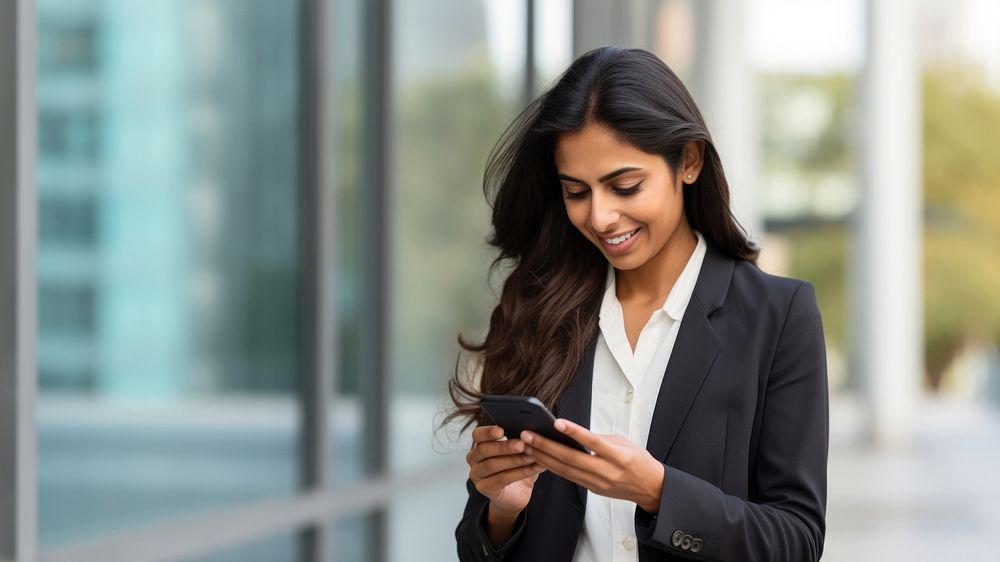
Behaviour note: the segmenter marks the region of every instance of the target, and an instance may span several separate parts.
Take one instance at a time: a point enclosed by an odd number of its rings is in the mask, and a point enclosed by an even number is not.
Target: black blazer
[[[766,274],[747,261],[733,259],[707,240],[708,247],[692,298],[685,312],[657,398],[646,449],[666,466],[659,512],[651,514],[638,507],[634,515],[640,562],[684,560],[798,562],[819,560],[824,545],[828,442],[828,388],[823,328],[813,285],[807,282]],[[484,530],[488,501],[467,478],[468,500],[455,532],[461,561],[571,561],[582,525],[587,489],[546,471],[538,476],[529,504],[518,517],[512,537],[495,549]],[[589,427],[595,334],[575,376],[558,401],[553,413]]]

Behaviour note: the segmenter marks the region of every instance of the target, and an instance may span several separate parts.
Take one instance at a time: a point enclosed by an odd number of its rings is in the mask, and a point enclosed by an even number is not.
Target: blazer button
[[[691,548],[691,552],[696,553],[702,549],[703,545],[703,541],[699,538],[695,538],[692,542]]]
[[[682,550],[687,550],[691,549],[692,544],[693,540],[691,535],[685,534],[682,539],[681,546]]]
[[[672,545],[679,548],[683,540],[684,534],[681,530],[676,530],[672,536]]]

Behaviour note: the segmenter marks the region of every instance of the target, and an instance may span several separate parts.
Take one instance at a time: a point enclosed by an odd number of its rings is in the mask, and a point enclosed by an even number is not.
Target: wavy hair
[[[491,423],[478,404],[481,394],[533,395],[552,409],[571,380],[595,332],[608,264],[601,251],[572,225],[568,218],[554,160],[554,150],[560,135],[580,130],[590,122],[606,126],[623,140],[644,151],[661,155],[676,175],[686,143],[699,140],[704,147],[702,172],[694,183],[683,186],[683,204],[687,222],[711,243],[738,259],[756,264],[759,249],[751,243],[731,212],[729,190],[720,160],[704,121],[689,92],[673,71],[654,54],[637,48],[601,47],[583,54],[570,65],[552,87],[531,102],[505,130],[487,159],[482,187],[492,210],[492,232],[486,241],[499,252],[489,268],[491,273],[502,264],[512,265],[490,319],[488,333],[480,344],[457,335],[461,348],[478,355],[477,369],[463,369],[459,361],[447,386],[454,406],[440,425],[466,416],[461,432],[473,424]]]

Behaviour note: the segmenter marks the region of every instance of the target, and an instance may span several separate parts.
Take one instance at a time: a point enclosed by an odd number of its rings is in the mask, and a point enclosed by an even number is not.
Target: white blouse
[[[606,286],[599,314],[600,336],[595,350],[590,421],[590,430],[598,434],[620,434],[645,447],[660,386],[676,339],[683,314],[692,295],[706,251],[704,236],[695,231],[699,242],[662,306],[654,312],[640,333],[634,353],[626,336],[622,308],[615,291],[615,269],[609,264]],[[601,496],[588,491],[583,526],[573,558],[574,562],[619,562],[638,561],[638,546],[634,526],[635,502]]]

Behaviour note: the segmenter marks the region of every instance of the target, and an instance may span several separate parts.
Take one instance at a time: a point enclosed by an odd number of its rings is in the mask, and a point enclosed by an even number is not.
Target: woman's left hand
[[[632,501],[649,513],[658,513],[664,473],[664,465],[658,461],[643,447],[620,435],[598,435],[571,421],[561,418],[556,421],[556,429],[591,449],[594,454],[588,454],[551,440],[529,431],[522,431],[521,438],[527,445],[523,454],[533,456],[538,464],[566,479],[578,484],[599,495]]]

